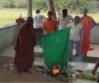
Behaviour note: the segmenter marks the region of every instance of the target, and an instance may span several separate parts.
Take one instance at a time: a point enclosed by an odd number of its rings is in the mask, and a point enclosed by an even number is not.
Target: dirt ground
[[[59,82],[57,79],[49,77],[50,76],[41,73],[37,70],[35,66],[34,66],[29,70],[33,73],[17,73],[16,69],[14,68],[15,69],[11,68],[10,69],[10,65],[14,65],[13,64],[14,59],[12,58],[4,57],[0,57],[0,82],[43,82],[41,83],[46,82]]]

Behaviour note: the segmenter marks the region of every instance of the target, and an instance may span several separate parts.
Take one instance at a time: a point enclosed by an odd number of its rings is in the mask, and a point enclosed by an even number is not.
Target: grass
[[[22,12],[22,16],[25,17],[27,16],[27,9],[1,9],[0,12],[0,26],[3,25],[14,23],[15,23],[15,21],[19,16]],[[98,20],[99,16],[99,13],[95,14],[88,14],[93,17],[95,21],[99,23],[99,18]],[[82,16],[79,14],[71,14],[73,17],[77,15]],[[47,16],[46,12],[42,12],[43,15]],[[35,15],[35,12],[33,10],[33,15]]]

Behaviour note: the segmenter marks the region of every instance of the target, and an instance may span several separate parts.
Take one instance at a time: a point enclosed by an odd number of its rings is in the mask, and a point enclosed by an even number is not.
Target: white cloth
[[[83,28],[82,24],[78,23],[80,24],[75,25],[74,23],[71,23],[66,26],[69,27],[70,27],[70,40],[79,41],[80,39],[80,32]]]
[[[63,15],[59,15],[58,19],[59,25],[59,29],[58,27],[59,30],[62,29],[66,28],[68,24],[72,22],[73,21],[73,17],[69,15],[68,15],[64,18],[63,19]]]
[[[33,17],[34,21],[34,25],[33,25],[35,29],[40,28],[42,28],[42,20],[47,18],[44,17],[44,16],[40,14],[37,14]]]

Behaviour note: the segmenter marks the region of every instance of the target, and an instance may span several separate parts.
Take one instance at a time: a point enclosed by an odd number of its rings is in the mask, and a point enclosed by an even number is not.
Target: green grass
[[[3,25],[14,23],[15,23],[15,21],[19,16],[22,12],[22,16],[25,17],[27,16],[27,9],[1,9],[0,12],[0,26]],[[95,21],[99,23],[99,13],[95,14],[88,14],[93,17]],[[47,13],[45,12],[40,12],[44,15],[47,16]],[[82,16],[79,14],[71,14],[73,17],[77,15]],[[35,15],[35,9],[33,12],[33,15]]]

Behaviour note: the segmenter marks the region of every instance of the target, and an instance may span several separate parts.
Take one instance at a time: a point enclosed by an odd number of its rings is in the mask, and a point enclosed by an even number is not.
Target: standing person
[[[23,72],[28,72],[28,69],[31,68],[34,61],[34,47],[36,43],[36,40],[35,33],[34,29],[32,25],[33,25],[33,18],[32,17],[28,17],[26,23],[21,26],[18,33],[15,46],[15,58],[14,63],[16,67],[18,72],[25,71]]]
[[[63,9],[62,12],[61,16],[60,14],[58,18],[59,28],[58,27],[59,30],[62,29],[66,28],[69,23],[73,21],[73,17],[69,15],[68,14],[68,10],[67,9]]]
[[[52,12],[50,10],[47,14],[48,16],[47,21],[46,19],[43,23],[43,29],[45,30],[45,34],[55,31],[57,28],[57,21],[56,20],[52,18]]]
[[[77,51],[77,52],[76,56],[79,57],[81,56],[81,50],[80,52],[81,48],[80,50],[81,45],[80,36],[81,36],[81,32],[83,28],[82,24],[80,24],[80,17],[79,16],[75,16],[74,21],[74,22],[67,25],[67,27],[70,27],[70,45],[69,56],[69,60],[72,61],[73,57],[73,47],[75,43]]]
[[[99,66],[99,61],[98,61],[92,70],[92,73],[94,76]],[[99,74],[98,77],[97,83],[99,83]]]
[[[40,14],[40,10],[38,8],[36,11],[36,15],[33,17],[34,21],[34,26],[35,32],[38,37],[37,36],[38,42],[39,42],[41,38],[42,33],[43,35],[42,26],[42,22],[45,18],[46,19],[43,15]]]
[[[88,11],[89,10],[85,9],[83,11],[83,16],[81,22],[81,23],[84,27],[84,29],[82,37],[82,54],[83,56],[87,56],[87,53],[90,49],[90,35],[92,27],[94,27],[96,24],[93,18],[87,15]]]

